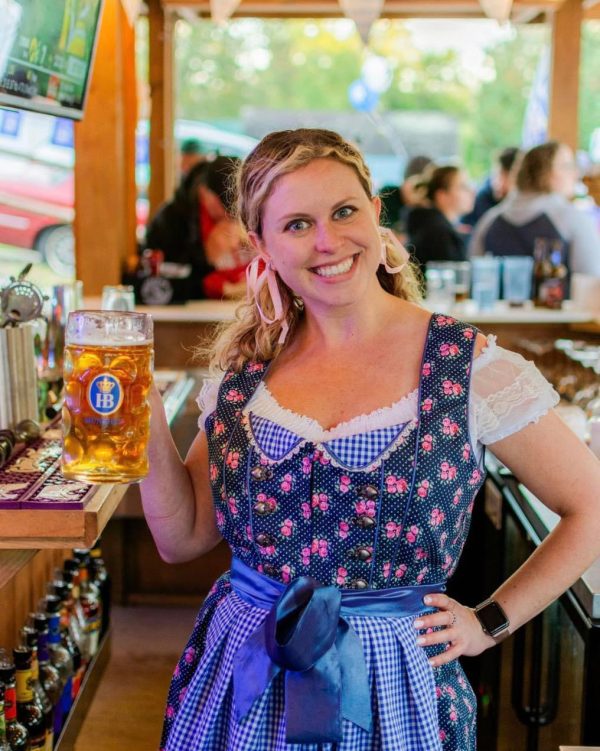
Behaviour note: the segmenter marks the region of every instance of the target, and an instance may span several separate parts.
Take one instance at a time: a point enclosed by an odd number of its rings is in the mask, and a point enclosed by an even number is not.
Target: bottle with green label
[[[26,728],[17,718],[17,704],[15,674],[15,665],[9,661],[7,656],[0,654],[0,683],[4,684],[4,707],[6,731],[6,735],[9,747],[12,751],[29,751],[30,747],[29,742],[29,734]]]
[[[16,671],[16,685],[17,715],[18,719],[26,728],[29,734],[29,751],[46,751],[46,729],[43,711],[35,699],[33,687],[31,663],[32,653],[30,648],[24,646],[13,648],[13,654]]]
[[[0,751],[11,751],[11,747],[8,743],[6,732],[6,726],[4,704],[4,684],[0,682]]]

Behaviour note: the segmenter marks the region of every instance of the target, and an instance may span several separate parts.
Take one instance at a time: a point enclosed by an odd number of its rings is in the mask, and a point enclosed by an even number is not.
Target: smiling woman
[[[249,267],[249,299],[215,345],[214,363],[222,368],[201,393],[202,427],[184,463],[172,444],[158,394],[153,393],[149,476],[141,485],[144,512],[162,558],[179,563],[207,552],[223,537],[233,551],[232,569],[218,580],[204,602],[170,688],[161,747],[167,751],[252,750],[261,751],[384,751],[474,751],[476,744],[476,699],[457,658],[480,654],[523,624],[566,589],[600,553],[600,513],[592,491],[600,482],[600,464],[550,409],[558,398],[536,368],[466,324],[420,308],[413,268],[404,249],[379,228],[379,200],[373,196],[368,170],[356,148],[331,131],[304,129],[267,135],[242,163],[238,179],[238,213],[257,255]],[[563,519],[528,562],[478,608],[471,609],[444,594],[446,581],[455,571],[467,535],[475,497],[484,480],[483,446],[487,446]]]

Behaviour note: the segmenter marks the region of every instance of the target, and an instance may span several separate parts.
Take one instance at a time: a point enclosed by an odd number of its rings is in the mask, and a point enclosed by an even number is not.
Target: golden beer
[[[151,319],[146,314],[97,311],[77,311],[69,316],[64,361],[63,449],[60,467],[65,477],[93,483],[135,482],[145,477],[148,471],[147,444],[149,433],[150,411],[147,396],[151,384],[153,357]]]

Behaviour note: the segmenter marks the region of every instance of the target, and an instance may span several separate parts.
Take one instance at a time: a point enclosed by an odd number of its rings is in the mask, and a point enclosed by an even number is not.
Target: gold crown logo
[[[104,375],[104,378],[97,382],[97,387],[100,392],[107,394],[113,390],[115,386],[115,382],[110,380]]]

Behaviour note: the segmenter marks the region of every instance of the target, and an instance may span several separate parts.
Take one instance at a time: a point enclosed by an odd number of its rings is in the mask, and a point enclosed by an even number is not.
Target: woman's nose
[[[330,223],[323,223],[317,225],[315,237],[315,247],[318,252],[334,252],[338,250],[341,244],[341,239],[335,226]]]

